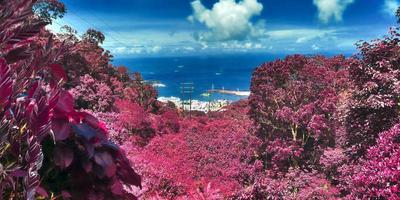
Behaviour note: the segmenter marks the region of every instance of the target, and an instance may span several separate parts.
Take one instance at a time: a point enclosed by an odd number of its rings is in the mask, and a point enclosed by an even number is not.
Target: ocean
[[[249,91],[250,86],[251,74],[255,68],[265,62],[274,60],[283,57],[278,55],[258,54],[237,54],[233,55],[194,56],[186,57],[157,57],[135,58],[115,58],[113,64],[117,66],[122,65],[126,66],[132,72],[140,72],[146,81],[152,81],[156,82],[158,92],[160,97],[178,97],[182,99],[188,99],[190,94],[182,95],[181,83],[193,83],[193,88],[192,98],[202,101],[225,99],[231,101],[236,101],[247,97],[227,94],[220,94],[214,93],[209,96],[201,95],[212,89],[221,89],[239,91]]]

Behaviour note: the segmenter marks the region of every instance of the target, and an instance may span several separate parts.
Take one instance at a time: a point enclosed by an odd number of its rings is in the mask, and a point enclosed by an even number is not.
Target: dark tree
[[[91,43],[102,44],[104,42],[105,38],[104,34],[101,32],[91,28],[86,31],[86,32],[83,36],[83,40],[84,40]]]
[[[57,0],[39,0],[34,4],[33,9],[34,13],[42,20],[46,22],[51,24],[53,19],[54,20],[58,18],[62,18],[66,12],[66,8],[65,5]]]

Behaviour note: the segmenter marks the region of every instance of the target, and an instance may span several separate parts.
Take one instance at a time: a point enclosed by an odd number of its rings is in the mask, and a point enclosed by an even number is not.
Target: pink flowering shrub
[[[154,114],[149,111],[146,111],[143,107],[136,103],[126,100],[117,100],[115,104],[119,112],[118,115],[118,119],[115,123],[127,130],[131,140],[142,146],[147,144],[151,139],[157,135],[170,134],[179,132],[180,128],[180,119],[178,113],[174,110],[166,110],[164,113]]]
[[[111,90],[107,84],[99,82],[89,75],[87,74],[80,78],[80,83],[76,87],[71,89],[70,91],[75,98],[76,104],[79,109],[90,109],[94,111],[101,112],[110,111],[112,107],[114,101],[113,94]]]
[[[398,53],[400,49],[399,41],[400,37],[400,33],[397,29],[393,29],[391,35],[382,39],[378,39],[371,43],[364,42],[358,46],[360,53],[360,58],[351,63],[350,68],[350,73],[355,86],[349,105],[349,110],[347,114],[346,120],[348,147],[353,159],[357,159],[364,156],[367,150],[370,146],[374,145],[379,133],[390,129],[393,125],[399,121],[400,112],[398,108],[400,101],[399,97],[400,95],[400,56]]]
[[[156,104],[157,102],[157,96],[158,94],[156,89],[155,89],[150,85],[145,83],[142,77],[139,73],[134,73],[132,81],[130,85],[130,87],[126,87],[124,91],[124,99],[128,100],[137,104],[144,108],[147,111],[153,112],[157,111],[158,108]]]
[[[288,172],[283,177],[282,175],[275,177],[272,175],[260,176],[256,183],[236,194],[231,199],[246,200],[271,199],[294,199],[292,200],[301,199],[338,199],[339,195],[339,192],[335,186],[331,185],[329,181],[325,179],[323,174],[319,174],[319,173],[315,171],[307,172],[299,170],[298,168],[294,169],[290,168]]]
[[[101,123],[104,127],[105,126],[108,131],[108,135],[111,141],[112,141],[117,144],[121,144],[125,142],[125,140],[129,138],[130,134],[128,130],[122,125],[120,120],[121,118],[120,113],[114,112],[105,112],[107,113],[99,112],[94,112],[90,110],[84,110],[84,111],[89,113],[98,119],[100,124]]]
[[[193,121],[187,121],[183,122],[180,133],[163,135],[155,138],[143,149],[143,153],[137,154],[134,151],[130,157],[137,164],[136,167],[146,177],[144,181],[144,195],[147,198],[158,195],[164,198],[181,198],[193,196],[204,196],[212,190],[213,195],[221,195],[227,197],[255,179],[254,174],[259,168],[255,167],[254,162],[257,156],[256,151],[259,144],[258,140],[253,135],[248,133],[251,128],[251,123],[247,122],[228,120],[212,120],[205,123],[201,123]]]
[[[400,164],[400,124],[398,124],[389,130],[380,134],[376,145],[368,149],[365,161],[364,160],[359,167],[358,165],[352,178],[351,185],[351,192],[350,199],[363,199],[367,198],[382,199],[400,199]]]
[[[337,105],[339,101],[339,94],[347,89],[348,72],[346,68],[348,61],[342,56],[328,58],[321,56],[307,57],[298,55],[294,55],[281,60],[263,64],[253,74],[251,89],[252,92],[249,100],[250,108],[250,116],[259,128],[258,135],[264,142],[266,147],[263,153],[268,167],[273,167],[277,170],[286,171],[290,166],[294,167],[298,165],[305,167],[313,167],[317,162],[322,152],[326,147],[334,145],[335,140],[335,131],[337,128],[337,121],[334,114],[337,110]]]

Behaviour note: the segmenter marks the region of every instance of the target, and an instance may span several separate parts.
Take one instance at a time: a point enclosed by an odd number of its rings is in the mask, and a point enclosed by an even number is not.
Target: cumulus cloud
[[[383,8],[384,13],[385,13],[391,16],[394,16],[397,10],[400,5],[400,3],[396,0],[385,0]]]
[[[193,22],[197,21],[198,22],[205,25],[209,30],[209,31],[196,34],[196,39],[203,41],[214,41],[243,40],[262,35],[262,31],[263,27],[259,27],[259,24],[254,25],[250,20],[255,16],[260,15],[263,9],[263,5],[256,0],[244,0],[237,2],[234,0],[220,0],[214,4],[211,10],[205,7],[200,0],[196,0],[191,3],[193,10],[193,14],[188,19]]]
[[[320,21],[324,23],[329,23],[331,19],[335,20],[337,22],[342,21],[344,12],[350,4],[354,3],[355,0],[313,0],[314,5],[318,8],[318,16]]]

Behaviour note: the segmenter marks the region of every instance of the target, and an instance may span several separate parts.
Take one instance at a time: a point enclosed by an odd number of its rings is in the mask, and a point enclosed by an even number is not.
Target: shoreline
[[[206,113],[210,111],[218,111],[222,109],[224,107],[232,103],[233,101],[228,100],[224,99],[220,99],[208,101],[201,101],[196,99],[192,99],[192,103],[191,110],[194,111],[201,111]],[[158,97],[157,100],[164,103],[172,102],[178,109],[182,109],[189,110],[190,105],[188,104],[188,100],[181,100],[181,98],[172,96],[168,97],[165,97],[161,96],[163,97]]]

